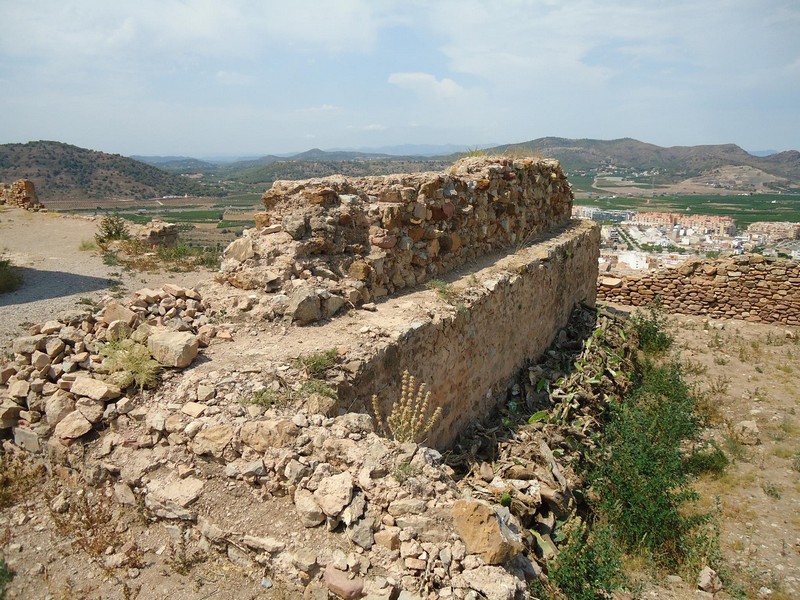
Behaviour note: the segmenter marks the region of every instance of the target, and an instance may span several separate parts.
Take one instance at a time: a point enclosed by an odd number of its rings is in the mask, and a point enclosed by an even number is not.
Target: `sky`
[[[155,0],[0,0],[0,144],[52,139],[87,148],[126,155],[242,156],[303,151],[312,148],[371,148],[405,144],[462,144],[469,147],[521,142],[547,136],[604,139],[631,137],[662,146],[735,143],[750,151],[800,149],[800,0]]]

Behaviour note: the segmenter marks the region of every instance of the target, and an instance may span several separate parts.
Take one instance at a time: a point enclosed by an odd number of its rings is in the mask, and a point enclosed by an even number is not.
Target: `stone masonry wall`
[[[442,422],[430,435],[427,445],[444,448],[451,444],[459,432],[470,423],[485,416],[493,408],[499,393],[504,393],[510,381],[528,359],[541,355],[567,321],[574,306],[581,302],[594,306],[599,252],[599,228],[585,222],[576,222],[558,233],[495,264],[496,274],[482,282],[478,289],[467,289],[464,310],[455,311],[448,317],[409,324],[398,341],[376,352],[356,377],[351,391],[340,390],[345,405],[353,406],[352,410],[372,411],[370,400],[374,393],[379,396],[382,415],[390,414],[392,404],[400,395],[400,373],[407,369],[421,381],[428,382],[434,404],[443,408]]]
[[[43,206],[39,203],[33,182],[25,179],[20,179],[11,184],[0,183],[0,205],[5,204],[29,210],[40,210]]]
[[[666,311],[694,315],[705,315],[715,318],[734,318],[757,322],[778,322],[790,325],[800,325],[800,262],[766,258],[759,255],[745,255],[718,260],[690,260],[676,268],[645,275],[620,278],[601,277],[598,284],[598,300],[637,306],[648,304],[658,297]]]
[[[263,197],[267,212],[256,217],[256,228],[248,230],[225,250],[221,279],[243,289],[264,290],[274,293],[272,305],[265,311],[265,318],[285,318],[301,324],[331,316],[347,303],[356,306],[436,278],[473,259],[499,249],[521,247],[534,236],[569,222],[573,192],[557,161],[482,157],[462,159],[447,172],[357,178],[333,177],[295,182],[277,181]]]

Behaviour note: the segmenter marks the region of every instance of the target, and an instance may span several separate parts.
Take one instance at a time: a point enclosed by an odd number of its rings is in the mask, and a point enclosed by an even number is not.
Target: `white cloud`
[[[298,112],[311,114],[318,113],[327,113],[340,110],[341,109],[337,106],[329,104],[321,104],[323,105],[311,107],[299,109]]]
[[[432,96],[438,99],[452,99],[461,96],[466,91],[461,86],[451,79],[447,78],[443,78],[439,80],[433,75],[421,72],[401,72],[399,73],[393,73],[388,77],[388,82],[401,88],[410,90],[421,95]]]
[[[228,71],[222,70],[217,72],[216,77],[218,82],[224,85],[240,86],[252,84],[255,80],[254,76],[233,71]]]

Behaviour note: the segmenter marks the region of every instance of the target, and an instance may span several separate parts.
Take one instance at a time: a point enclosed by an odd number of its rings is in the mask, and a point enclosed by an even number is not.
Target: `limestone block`
[[[199,342],[197,336],[189,332],[182,332],[167,330],[155,330],[148,338],[148,349],[156,361],[165,366],[183,368],[191,364],[199,350]]]

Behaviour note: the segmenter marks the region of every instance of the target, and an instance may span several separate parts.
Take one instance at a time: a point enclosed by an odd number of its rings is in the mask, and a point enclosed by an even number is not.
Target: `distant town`
[[[621,272],[642,271],[674,266],[686,260],[689,255],[709,256],[732,255],[754,252],[769,256],[800,259],[800,223],[791,222],[767,221],[751,223],[742,231],[738,231],[734,220],[730,217],[722,216],[657,212],[640,212],[629,210],[610,210],[584,206],[574,206],[572,212],[574,217],[601,222],[601,247],[600,272]]]

